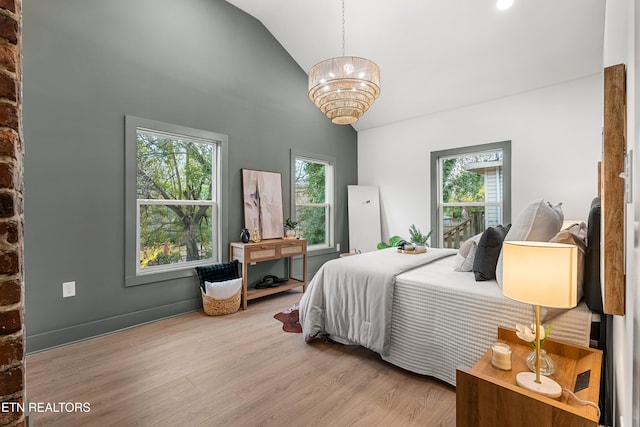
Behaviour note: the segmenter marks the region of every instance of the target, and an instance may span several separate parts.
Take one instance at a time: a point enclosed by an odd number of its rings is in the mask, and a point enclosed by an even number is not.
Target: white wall
[[[410,225],[415,223],[424,232],[430,230],[430,152],[435,150],[512,140],[512,217],[516,216],[529,202],[537,198],[563,203],[565,218],[586,220],[591,200],[597,193],[597,164],[601,156],[602,99],[602,75],[598,75],[514,96],[364,131],[358,133],[358,184],[379,186],[382,214],[382,231],[384,240],[395,234],[406,236]]]
[[[613,344],[615,349],[614,358],[615,382],[615,421],[617,426],[623,427],[640,425],[640,341],[640,292],[638,268],[640,264],[640,231],[637,226],[640,221],[640,163],[639,159],[640,149],[640,122],[637,117],[640,98],[637,87],[640,80],[640,70],[638,64],[640,60],[640,45],[637,41],[640,34],[640,0],[607,0],[606,5],[603,62],[604,67],[621,63],[627,64],[627,149],[633,149],[635,155],[633,191],[634,195],[633,203],[627,205],[626,220],[626,317],[614,317],[614,331]]]
[[[633,338],[632,343],[627,344],[633,357],[633,376],[632,392],[628,397],[632,403],[632,425],[636,426],[640,425],[640,350],[640,300],[640,247],[640,121],[637,116],[640,112],[640,41],[640,1],[636,0],[635,3],[631,3],[631,10],[629,15],[633,21],[628,33],[632,46],[633,60],[629,61],[631,81],[627,91],[632,95],[633,104],[628,106],[628,122],[634,131],[630,139],[635,155],[633,170],[635,170],[633,183],[634,203],[634,234],[635,258],[631,265],[631,274],[627,283],[630,288],[628,295],[636,294],[630,303],[630,310],[635,310],[635,314],[629,314],[634,318],[627,321],[633,331]]]

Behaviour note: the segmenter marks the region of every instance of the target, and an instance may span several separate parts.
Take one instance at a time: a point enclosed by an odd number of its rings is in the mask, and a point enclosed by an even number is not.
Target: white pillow
[[[478,242],[482,234],[483,233],[479,233],[471,238],[464,242],[459,251],[456,255],[455,260],[454,271],[467,272],[472,271]]]
[[[505,237],[505,241],[532,241],[547,242],[559,232],[563,223],[564,215],[561,207],[562,203],[554,205],[541,199],[537,199],[529,204],[518,216]],[[501,251],[496,268],[496,278],[499,288],[502,289],[503,263],[503,255]]]
[[[454,258],[454,271],[462,271],[461,268],[466,259],[460,252],[457,252]]]
[[[226,299],[231,297],[241,288],[242,284],[242,278],[238,278],[225,281],[217,282],[209,282],[205,281],[205,287],[206,291],[205,294],[210,297],[217,299]]]
[[[456,271],[467,272],[471,272],[473,268],[477,247],[478,247],[477,242],[473,241],[468,255],[456,270]]]

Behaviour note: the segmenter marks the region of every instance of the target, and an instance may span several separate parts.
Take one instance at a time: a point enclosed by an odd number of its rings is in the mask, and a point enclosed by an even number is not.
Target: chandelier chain
[[[365,58],[346,56],[346,49],[345,0],[341,0],[342,24],[342,57],[334,57],[318,63],[309,70],[309,97],[314,103],[334,124],[347,125],[355,123],[369,108],[380,94],[380,72],[378,66],[373,62]]]
[[[344,58],[345,54],[345,9],[344,0],[342,0],[342,55]]]

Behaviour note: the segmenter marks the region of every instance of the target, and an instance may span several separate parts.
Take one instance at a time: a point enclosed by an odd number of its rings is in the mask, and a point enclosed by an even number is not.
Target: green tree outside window
[[[143,131],[137,131],[137,191],[139,222],[139,248],[141,269],[157,266],[209,259],[212,257],[212,231],[213,217],[212,172],[214,164],[214,145],[161,135]]]
[[[295,195],[296,219],[299,223],[298,226],[309,245],[325,244],[329,242],[327,240],[328,210],[326,180],[327,164],[305,160],[296,159],[295,168]]]

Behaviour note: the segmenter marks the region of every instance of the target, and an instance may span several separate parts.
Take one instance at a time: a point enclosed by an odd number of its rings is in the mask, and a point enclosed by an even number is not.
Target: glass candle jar
[[[501,370],[510,371],[512,367],[511,356],[512,358],[512,352],[510,346],[504,343],[496,343],[491,346],[492,352],[492,357],[491,362],[492,366],[496,368]]]

